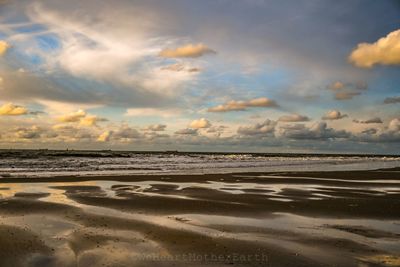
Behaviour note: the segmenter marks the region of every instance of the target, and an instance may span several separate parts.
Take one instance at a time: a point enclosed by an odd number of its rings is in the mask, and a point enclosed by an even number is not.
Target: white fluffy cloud
[[[390,33],[386,36],[373,43],[360,43],[351,53],[349,57],[349,61],[358,67],[365,68],[370,68],[377,64],[386,65],[400,65],[400,29]]]
[[[336,110],[332,110],[328,112],[321,118],[324,120],[338,120],[344,118],[349,116],[346,114],[342,114],[340,111]]]
[[[262,98],[257,98],[246,101],[239,101],[231,100],[224,104],[209,108],[207,112],[219,112],[238,111],[243,111],[249,108],[254,107],[277,107],[278,105],[275,101],[265,97],[260,97]]]

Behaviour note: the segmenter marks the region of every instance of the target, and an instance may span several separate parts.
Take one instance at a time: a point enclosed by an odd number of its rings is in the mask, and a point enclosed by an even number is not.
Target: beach
[[[1,178],[0,191],[0,266],[218,266],[372,266],[400,266],[400,168],[363,171],[255,172],[205,174],[176,174],[77,176],[60,176],[36,178]]]

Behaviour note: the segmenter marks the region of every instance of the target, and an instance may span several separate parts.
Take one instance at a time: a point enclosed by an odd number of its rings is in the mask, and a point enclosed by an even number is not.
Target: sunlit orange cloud
[[[220,112],[237,111],[241,111],[245,110],[250,107],[277,107],[278,105],[275,101],[265,97],[260,97],[262,98],[257,98],[246,101],[239,101],[231,100],[224,104],[209,108],[207,112]]]
[[[352,52],[349,57],[349,61],[358,67],[365,68],[370,68],[377,64],[386,65],[400,65],[400,29],[390,33],[385,37],[381,38],[377,41],[373,43],[360,43]]]
[[[10,46],[6,41],[0,40],[0,56],[4,54],[5,54],[6,50],[7,51]]]
[[[188,57],[194,58],[202,56],[206,54],[211,54],[216,53],[215,51],[200,43],[201,44],[190,44],[179,47],[173,49],[167,48],[163,50],[159,53],[159,56],[167,58],[171,58]]]
[[[28,110],[24,107],[16,105],[15,105],[12,103],[7,103],[1,106],[0,107],[0,115],[10,115],[15,116],[28,114]]]

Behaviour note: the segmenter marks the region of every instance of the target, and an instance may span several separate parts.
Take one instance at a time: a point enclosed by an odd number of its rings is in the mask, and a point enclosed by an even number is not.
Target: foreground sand
[[[0,179],[0,266],[217,266],[357,266],[400,266],[400,173],[398,168],[374,171],[283,173],[256,173],[197,175],[178,175],[106,177],[64,177],[25,179]]]

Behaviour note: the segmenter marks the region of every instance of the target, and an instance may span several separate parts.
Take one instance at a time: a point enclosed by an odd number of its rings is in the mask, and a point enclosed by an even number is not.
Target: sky
[[[160,150],[286,153],[363,153],[400,154],[400,1],[346,0],[240,0],[162,0],[100,1],[56,0],[46,1],[0,0],[0,148],[65,149]]]

